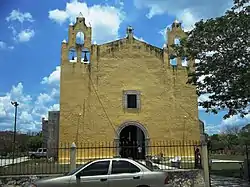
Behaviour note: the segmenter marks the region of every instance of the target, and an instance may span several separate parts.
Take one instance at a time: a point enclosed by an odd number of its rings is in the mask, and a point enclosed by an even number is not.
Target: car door
[[[143,173],[139,167],[128,161],[124,160],[112,160],[112,164],[111,171],[108,181],[109,179],[109,187],[136,187],[140,185],[142,179]]]
[[[41,157],[42,155],[43,150],[44,149],[40,148],[38,149],[36,155],[37,153],[37,157]]]
[[[47,150],[48,149],[44,148],[41,156],[44,157],[48,156],[47,155]]]
[[[104,161],[97,161],[90,164],[85,167],[79,172],[73,176],[74,178],[70,183],[70,187],[108,187],[108,174],[110,163],[109,159]]]

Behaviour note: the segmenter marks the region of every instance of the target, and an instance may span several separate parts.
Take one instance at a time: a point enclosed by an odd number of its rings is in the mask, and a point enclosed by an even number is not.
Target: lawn
[[[241,165],[238,163],[213,163],[211,169],[211,174],[216,175],[228,177],[232,177],[241,178],[243,174],[243,171],[241,171]],[[229,160],[233,160],[244,161],[244,158],[246,158],[242,155],[211,155],[210,158],[212,159]]]
[[[244,155],[228,155],[214,154],[215,155],[210,155],[210,158],[213,159],[228,160],[235,160],[244,161],[245,157]]]

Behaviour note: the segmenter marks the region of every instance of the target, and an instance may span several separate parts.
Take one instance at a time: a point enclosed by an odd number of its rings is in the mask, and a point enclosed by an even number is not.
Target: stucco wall
[[[187,78],[187,71],[185,67],[179,66],[177,72],[173,73],[172,68],[169,64],[168,54],[169,50],[158,48],[141,41],[134,39],[132,34],[128,34],[127,38],[101,45],[92,45],[91,50],[91,59],[90,64],[85,64],[80,62],[70,63],[67,57],[68,49],[72,46],[73,38],[67,43],[62,44],[61,82],[60,111],[60,132],[59,139],[60,143],[70,143],[75,142],[79,143],[87,141],[95,142],[102,141],[113,141],[117,136],[117,130],[125,121],[137,121],[146,128],[151,141],[178,140],[199,140],[200,136],[198,116],[197,97],[195,93],[195,87],[186,84]],[[123,101],[123,94],[125,90],[135,90],[141,93],[139,110],[129,110],[124,109]],[[69,29],[71,33],[82,27],[77,24]],[[87,40],[88,40],[91,29],[85,29],[85,26],[82,32],[86,32]],[[172,32],[183,33],[184,32],[177,29]],[[75,45],[77,52],[81,51],[80,47]],[[174,33],[171,34],[170,40],[174,39]],[[89,42],[85,41],[88,47]]]

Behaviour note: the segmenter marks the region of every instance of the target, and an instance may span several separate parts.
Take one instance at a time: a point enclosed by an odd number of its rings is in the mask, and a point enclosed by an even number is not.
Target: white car
[[[97,160],[89,162],[74,170],[68,173],[63,176],[39,180],[29,185],[29,187],[91,187],[173,187],[169,184],[169,180],[167,172],[159,170],[155,171],[149,167],[139,162],[130,159],[116,158],[106,159]]]

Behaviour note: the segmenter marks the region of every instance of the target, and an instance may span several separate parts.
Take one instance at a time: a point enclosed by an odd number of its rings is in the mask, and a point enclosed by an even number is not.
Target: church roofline
[[[112,45],[112,43],[115,43],[120,41],[125,40],[128,38],[126,37],[118,39],[117,40],[111,41],[101,44],[97,44],[97,46],[108,45]],[[136,39],[133,35],[133,39],[139,42],[149,46],[155,48],[159,50],[164,50],[162,48],[155,46],[144,41],[142,41],[138,39]]]

